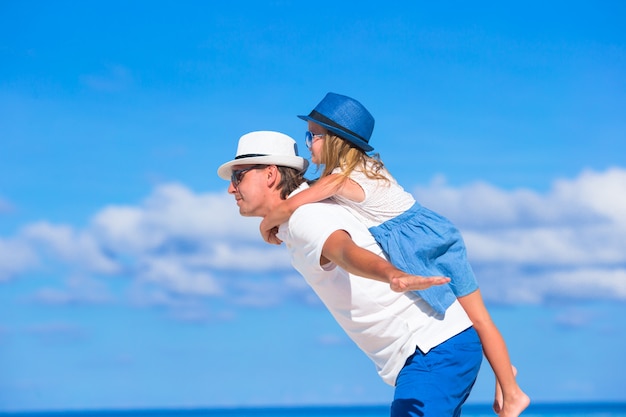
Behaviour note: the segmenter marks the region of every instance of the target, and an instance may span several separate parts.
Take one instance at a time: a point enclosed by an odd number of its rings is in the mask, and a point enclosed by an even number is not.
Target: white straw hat
[[[304,158],[298,155],[297,145],[295,140],[283,133],[272,131],[255,131],[244,135],[239,139],[237,151],[235,159],[225,163],[219,167],[217,172],[219,177],[226,180],[230,180],[233,166],[253,164],[272,165],[282,166],[294,168],[302,172],[306,170],[308,166],[308,161]]]

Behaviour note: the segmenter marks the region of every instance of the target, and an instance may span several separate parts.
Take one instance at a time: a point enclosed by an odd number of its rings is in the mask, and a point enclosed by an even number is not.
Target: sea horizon
[[[133,408],[70,409],[38,410],[16,410],[0,411],[0,416],[35,417],[71,416],[78,417],[220,417],[268,417],[272,416],[283,417],[315,417],[319,416],[330,417],[354,416],[365,417],[381,417],[388,416],[389,410],[389,404],[379,404],[375,405],[322,405],[252,406],[178,407]],[[614,402],[610,401],[594,402],[552,402],[532,403],[521,416],[534,417],[626,417],[626,402]],[[467,417],[476,417],[495,416],[490,404],[480,404],[472,403],[464,405],[462,416]]]

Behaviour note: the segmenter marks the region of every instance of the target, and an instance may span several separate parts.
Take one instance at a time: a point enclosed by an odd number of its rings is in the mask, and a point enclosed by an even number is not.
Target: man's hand
[[[450,278],[444,277],[425,277],[408,274],[398,269],[383,258],[371,252],[356,245],[349,234],[343,230],[337,230],[330,235],[323,246],[321,265],[327,261],[331,261],[352,274],[388,283],[393,291],[400,292],[411,290],[423,290],[435,285],[442,285],[450,282]]]
[[[432,286],[442,285],[450,282],[450,278],[439,276],[427,277],[405,274],[401,275],[403,276],[393,277],[390,281],[390,286],[393,291],[400,292],[422,290],[426,289]]]

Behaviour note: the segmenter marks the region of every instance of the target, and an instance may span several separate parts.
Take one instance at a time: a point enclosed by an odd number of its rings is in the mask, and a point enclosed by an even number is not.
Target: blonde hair
[[[384,166],[378,154],[370,156],[364,151],[337,135],[326,133],[324,143],[322,148],[321,163],[324,167],[321,177],[329,176],[335,168],[340,168],[342,178],[339,179],[342,181],[349,177],[352,172],[356,169],[363,172],[370,179],[389,181],[389,179],[382,173]]]

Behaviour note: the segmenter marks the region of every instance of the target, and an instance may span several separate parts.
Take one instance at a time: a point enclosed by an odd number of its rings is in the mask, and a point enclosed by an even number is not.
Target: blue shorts
[[[471,327],[432,349],[425,355],[418,348],[415,353],[409,357],[397,378],[393,402],[391,406],[391,417],[456,417],[461,415],[461,407],[468,397],[479,371],[483,355],[481,344],[475,329]]]

